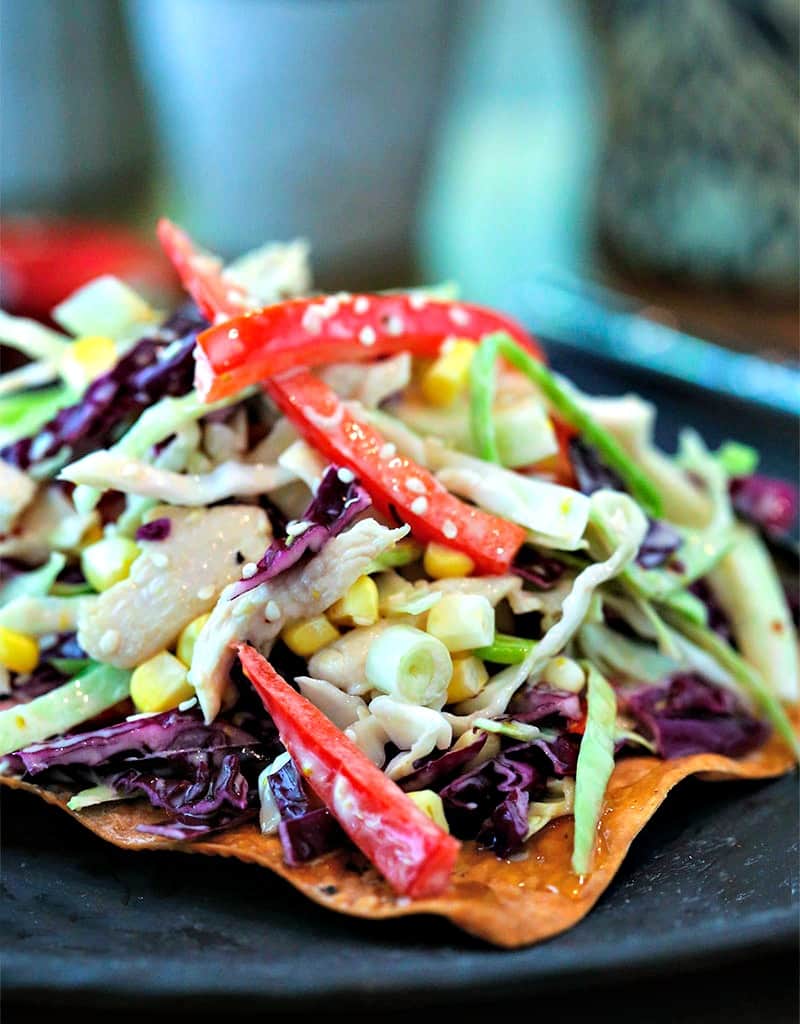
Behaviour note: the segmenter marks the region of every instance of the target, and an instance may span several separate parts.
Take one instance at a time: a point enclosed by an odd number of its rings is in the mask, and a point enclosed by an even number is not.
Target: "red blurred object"
[[[10,218],[0,221],[0,305],[13,314],[32,317],[47,322],[52,308],[87,281],[106,273],[115,274],[150,299],[172,297],[178,290],[177,278],[155,242],[148,242],[126,228],[108,224],[32,218]]]

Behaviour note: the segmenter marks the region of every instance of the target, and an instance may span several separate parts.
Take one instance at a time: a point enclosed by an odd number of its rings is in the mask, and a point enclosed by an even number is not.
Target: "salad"
[[[589,909],[670,787],[691,772],[763,776],[786,772],[797,758],[798,647],[793,612],[770,552],[770,543],[790,532],[798,507],[793,487],[757,474],[758,452],[732,441],[713,451],[689,428],[672,457],[654,447],[654,407],[637,397],[591,398],[550,369],[535,338],[502,314],[460,300],[451,287],[368,294],[313,294],[305,243],[270,244],[226,266],[165,220],[158,236],[185,286],[188,301],[174,313],[158,311],[113,276],[93,280],[52,311],[60,330],[1,314],[0,339],[29,358],[0,378],[0,774],[3,783],[34,790],[121,846],[192,849],[266,863],[321,903],[370,917],[433,910],[503,945],[529,942],[567,927]]]

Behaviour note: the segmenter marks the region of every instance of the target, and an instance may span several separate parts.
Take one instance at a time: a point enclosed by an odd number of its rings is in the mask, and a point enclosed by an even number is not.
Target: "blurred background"
[[[319,287],[374,288],[456,278],[465,297],[506,308],[542,332],[627,358],[694,366],[697,351],[672,342],[695,334],[783,361],[797,359],[799,223],[798,3],[794,0],[290,0],[0,0],[0,298],[5,309],[38,315],[97,269],[112,269],[152,294],[170,290],[172,279],[152,244],[154,220],[165,212],[228,257],[269,239],[309,238]],[[641,332],[636,312],[681,332]],[[714,361],[703,372],[724,373]]]

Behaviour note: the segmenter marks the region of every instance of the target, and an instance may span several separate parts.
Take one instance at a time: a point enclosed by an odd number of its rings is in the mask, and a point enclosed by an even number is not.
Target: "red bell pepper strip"
[[[424,541],[434,541],[464,553],[472,559],[479,574],[503,574],[508,572],[515,556],[526,537],[524,528],[463,502],[447,490],[432,474],[409,459],[396,453],[395,447],[364,419],[359,418],[328,385],[312,375],[301,371],[270,381],[266,387],[277,405],[310,445],[336,464],[351,469],[366,489],[378,509],[391,520],[398,517],[411,526],[412,534]]]
[[[283,742],[299,771],[351,839],[400,895],[421,898],[440,896],[447,888],[461,845],[426,816],[401,789],[381,771],[318,709],[290,686],[254,648],[242,643],[237,649],[242,666],[274,721]]]
[[[233,317],[253,308],[244,288],[234,282],[228,282],[222,276],[222,262],[216,257],[197,248],[187,234],[166,218],[160,218],[157,227],[157,234],[162,247],[178,274],[184,287],[198,305],[203,316],[213,323],[218,316]]]
[[[195,385],[203,397],[213,402],[243,388],[298,367],[306,368],[338,362],[373,359],[406,351],[418,356],[435,357],[445,339],[455,336],[477,340],[499,329],[507,331],[541,361],[541,351],[519,326],[504,316],[471,304],[439,301],[409,294],[345,295],[288,300],[210,327],[198,336],[196,356],[198,363]]]

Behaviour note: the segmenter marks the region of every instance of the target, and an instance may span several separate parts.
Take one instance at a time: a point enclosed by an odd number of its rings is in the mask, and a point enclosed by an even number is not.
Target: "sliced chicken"
[[[36,485],[32,478],[21,470],[5,462],[0,459],[0,534],[8,533],[12,528],[16,520],[33,498],[36,489]]]
[[[212,721],[218,713],[234,656],[231,645],[247,640],[266,655],[285,623],[305,619],[321,613],[343,594],[365,570],[372,560],[407,534],[408,526],[392,531],[369,518],[356,523],[351,529],[331,539],[317,555],[309,561],[236,597],[230,588],[224,592],[199,636],[195,646],[189,678],[195,688],[207,722]]]
[[[243,561],[258,561],[269,543],[271,531],[265,511],[253,506],[227,505],[203,510],[187,510],[164,506],[153,510],[153,518],[171,519],[170,533],[163,541],[141,542],[142,553],[135,561],[128,577],[105,591],[87,611],[79,615],[79,642],[92,657],[120,668],[131,668],[171,645],[184,627],[196,617],[211,610],[224,587],[239,578]]]

